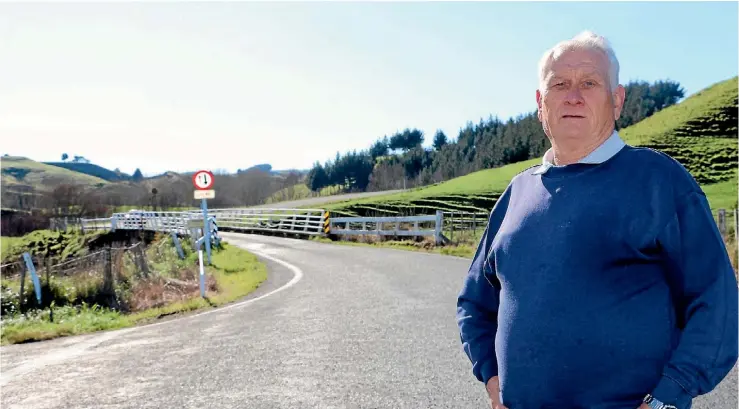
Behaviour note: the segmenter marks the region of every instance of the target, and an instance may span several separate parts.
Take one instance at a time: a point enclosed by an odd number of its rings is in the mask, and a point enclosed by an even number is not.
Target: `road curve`
[[[343,201],[368,198],[387,195],[403,192],[405,190],[389,190],[385,191],[352,193],[341,194],[328,196],[308,198],[296,200],[259,205],[248,207],[251,208],[272,208],[283,209],[307,207],[308,206],[320,208],[324,205]]]
[[[271,271],[268,281],[246,300],[220,309],[141,327],[2,348],[0,380],[3,408],[453,408],[487,408],[483,387],[471,376],[469,364],[461,349],[454,317],[456,296],[469,261],[460,258],[387,249],[331,245],[302,240],[224,233],[224,239],[261,255]],[[736,369],[713,393],[695,400],[694,408],[737,408]]]

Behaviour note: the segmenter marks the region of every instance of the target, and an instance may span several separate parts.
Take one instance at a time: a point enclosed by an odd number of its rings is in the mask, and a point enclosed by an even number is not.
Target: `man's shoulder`
[[[529,176],[533,176],[535,171],[538,169],[542,166],[542,162],[539,162],[521,170],[514,175],[511,179],[511,183],[514,183],[513,182]]]
[[[696,192],[703,193],[699,183],[684,165],[678,160],[667,153],[648,147],[638,147],[627,145],[624,152],[622,166],[633,176],[632,180],[637,179],[650,187],[661,190],[665,188],[669,189],[676,198],[690,192]]]
[[[624,147],[624,156],[627,160],[638,161],[645,164],[652,164],[669,168],[683,166],[674,158],[666,153],[650,147],[635,146],[626,144]]]
[[[680,182],[692,184],[695,180],[686,167],[676,159],[665,152],[649,147],[642,147],[627,145],[625,147],[624,158],[629,164],[634,165],[648,173],[657,174],[661,174],[673,178],[673,182]]]

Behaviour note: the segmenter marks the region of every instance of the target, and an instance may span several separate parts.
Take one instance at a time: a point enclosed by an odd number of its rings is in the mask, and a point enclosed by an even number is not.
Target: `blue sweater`
[[[655,150],[627,146],[601,164],[579,163],[550,169],[538,175],[533,167],[515,176],[495,206],[458,298],[457,317],[463,348],[471,362],[473,375],[482,382],[499,375],[502,403],[510,409],[567,408],[636,409],[647,392],[681,409],[691,408],[692,397],[709,392],[727,375],[737,359],[738,288],[735,276],[705,196],[691,175],[677,161]]]

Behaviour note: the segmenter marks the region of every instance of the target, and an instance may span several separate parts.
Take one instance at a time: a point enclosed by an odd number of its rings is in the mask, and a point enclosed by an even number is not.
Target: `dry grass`
[[[732,236],[725,236],[724,240],[731,264],[734,269],[735,273],[739,280],[739,273],[737,273],[739,270],[739,249],[735,240]]]
[[[166,316],[219,306],[238,300],[256,289],[267,277],[266,265],[245,250],[225,244],[223,249],[213,252],[213,265],[205,267],[206,299],[200,296],[198,267],[194,267],[198,260],[189,253],[186,260],[177,260],[178,265],[177,274],[172,274],[173,269],[163,262],[150,264],[153,272],[160,268],[159,274],[153,273],[146,278],[129,271],[123,273],[124,281],[131,283],[131,287],[122,286],[115,291],[120,291],[127,303],[125,310],[117,311],[95,305],[86,304],[80,307],[70,305],[54,308],[54,322],[49,322],[48,309],[30,310],[27,315],[4,316],[0,323],[1,328],[0,343],[5,344],[50,339],[62,336],[87,333],[108,329],[121,328],[153,321]],[[129,260],[125,264],[133,263]]]
[[[162,307],[172,303],[184,301],[199,297],[199,281],[193,280],[185,281],[158,276],[138,281],[132,291],[129,307],[131,312],[138,312],[154,308]],[[207,292],[212,293],[220,292],[218,284],[214,276],[207,274],[205,282]]]

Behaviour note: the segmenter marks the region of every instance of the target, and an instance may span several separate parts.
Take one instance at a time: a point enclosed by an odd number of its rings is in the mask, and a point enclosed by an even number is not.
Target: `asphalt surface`
[[[0,387],[2,408],[457,408],[487,408],[484,389],[472,376],[468,360],[461,349],[455,318],[456,296],[469,261],[460,258],[388,249],[342,246],[291,239],[224,233],[222,237],[263,257],[270,271],[269,280],[246,300],[222,308],[146,326],[30,344],[6,346],[1,349]],[[735,369],[713,393],[695,400],[693,408],[737,408],[737,375]]]
[[[351,193],[302,199],[298,200],[259,205],[250,207],[251,208],[274,208],[283,209],[296,208],[304,206],[314,206],[319,207],[327,204],[350,200],[367,198],[388,195],[405,191],[403,190],[388,190],[386,191],[353,193]]]

